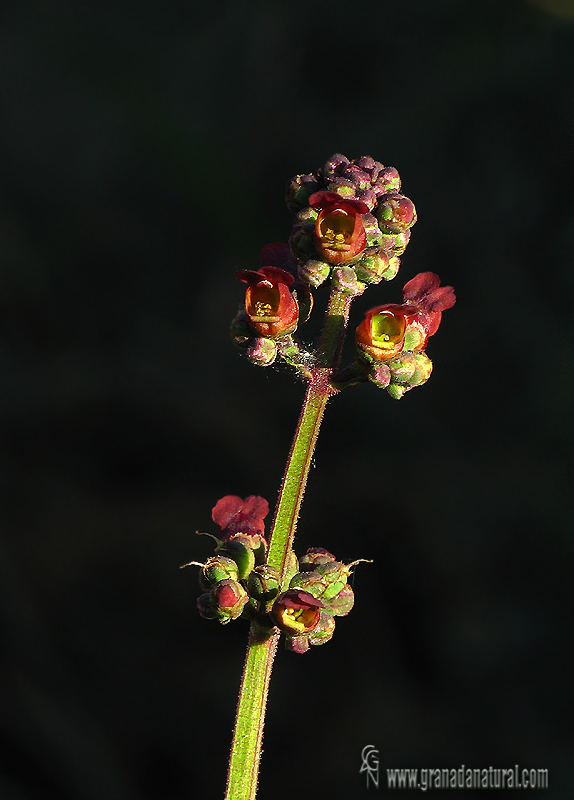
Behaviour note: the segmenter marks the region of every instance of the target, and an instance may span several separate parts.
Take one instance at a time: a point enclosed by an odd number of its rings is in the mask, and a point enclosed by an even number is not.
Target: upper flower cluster
[[[297,215],[290,241],[291,250],[299,262],[299,278],[315,286],[320,285],[335,268],[342,266],[353,267],[357,279],[362,283],[378,283],[381,279],[389,280],[395,276],[400,264],[400,257],[406,248],[410,237],[410,229],[416,221],[416,211],[412,201],[400,193],[401,180],[395,167],[387,167],[368,156],[352,161],[340,154],[334,154],[318,173],[295,176],[288,185],[286,198],[288,207]]]

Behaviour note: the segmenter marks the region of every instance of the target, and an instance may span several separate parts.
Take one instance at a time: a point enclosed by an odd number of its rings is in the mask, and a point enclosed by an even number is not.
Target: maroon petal
[[[440,284],[440,280],[438,276],[431,272],[424,272],[417,275],[412,279],[406,283],[403,289],[403,293],[404,299],[413,302],[419,302],[423,296],[433,289],[438,288]]]
[[[225,529],[231,520],[243,506],[243,499],[237,496],[225,496],[218,501],[212,511],[212,520],[223,530]]]

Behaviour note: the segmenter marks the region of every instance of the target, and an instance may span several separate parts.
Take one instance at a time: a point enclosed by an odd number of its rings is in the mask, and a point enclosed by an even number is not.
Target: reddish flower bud
[[[275,623],[282,631],[295,636],[307,633],[314,629],[319,621],[321,609],[324,605],[320,601],[307,592],[297,589],[289,589],[278,597],[272,608],[271,615]]]
[[[296,329],[298,320],[298,304],[288,288],[294,281],[293,275],[279,268],[267,266],[256,271],[248,270],[241,270],[236,273],[236,277],[248,284],[245,301],[245,307],[250,326],[264,337],[273,338],[291,333]]]
[[[403,347],[407,322],[406,313],[410,310],[408,306],[390,304],[376,307],[368,312],[356,331],[356,343],[358,347],[377,361],[385,361],[400,353]]]
[[[311,195],[309,199],[310,206],[321,210],[315,224],[315,245],[318,251],[329,263],[338,265],[348,263],[358,256],[365,248],[367,243],[365,230],[361,215],[369,212],[369,206],[362,201],[355,198],[342,198],[335,192],[324,190]]]
[[[245,605],[248,601],[249,597],[243,586],[238,582],[231,579],[220,581],[220,582],[214,586],[211,592],[212,601],[217,613],[217,617],[221,622],[225,623],[232,619],[237,619],[241,614]]]
[[[401,233],[414,225],[417,219],[415,207],[410,199],[399,194],[390,194],[383,198],[376,210],[375,214],[378,220],[380,229],[384,233]]]

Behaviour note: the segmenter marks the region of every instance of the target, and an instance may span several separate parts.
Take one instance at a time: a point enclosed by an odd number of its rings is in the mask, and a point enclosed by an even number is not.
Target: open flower
[[[245,301],[245,308],[251,327],[258,333],[265,337],[273,338],[291,333],[297,328],[299,310],[296,299],[291,293],[289,288],[294,281],[293,275],[280,268],[269,266],[265,266],[256,271],[244,270],[236,271],[236,277],[248,284]]]
[[[258,534],[263,536],[265,531],[264,520],[269,511],[269,503],[261,496],[249,496],[244,500],[237,496],[225,496],[218,501],[212,511],[212,520],[222,529],[222,540],[228,540],[237,533],[252,535]]]
[[[320,620],[320,613],[323,603],[309,593],[299,589],[289,589],[281,594],[274,603],[271,614],[276,625],[283,631],[292,635],[298,635],[308,633],[314,629]]]
[[[337,265],[349,263],[365,249],[367,241],[362,218],[362,214],[368,213],[369,207],[362,201],[355,198],[343,198],[335,192],[324,190],[312,194],[309,198],[309,204],[312,208],[320,209],[315,226],[314,238],[316,249],[329,263]]]
[[[407,324],[406,314],[411,310],[407,305],[388,304],[376,307],[367,312],[365,318],[356,329],[356,343],[359,348],[377,361],[383,361],[393,358],[403,349]]]

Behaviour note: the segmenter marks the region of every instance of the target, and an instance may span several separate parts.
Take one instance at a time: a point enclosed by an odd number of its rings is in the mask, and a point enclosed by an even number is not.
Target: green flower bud
[[[376,246],[380,245],[382,241],[382,234],[376,218],[373,214],[367,213],[362,215],[363,224],[366,236],[367,247]]]
[[[249,577],[247,583],[247,589],[249,594],[257,603],[261,610],[266,611],[270,610],[269,604],[272,603],[279,593],[280,583],[280,577],[278,571],[274,568],[265,564],[254,568]]]
[[[383,280],[388,281],[393,279],[398,273],[401,262],[399,256],[391,256],[389,259],[389,266],[385,271],[382,276]]]
[[[238,580],[238,571],[236,562],[230,558],[222,555],[218,555],[208,559],[208,560],[202,567],[202,571],[200,579],[203,588],[208,589],[214,584],[226,579]]]
[[[329,585],[320,573],[316,571],[305,571],[294,575],[289,584],[289,588],[293,589],[297,588],[301,589],[319,599],[321,599]]]
[[[277,355],[278,347],[277,343],[273,340],[265,337],[255,337],[248,345],[246,353],[251,362],[258,366],[267,367],[274,363]]]
[[[299,563],[296,555],[294,551],[290,550],[288,557],[288,563],[285,578],[285,585],[288,586],[291,580],[295,574],[299,572]]]
[[[389,258],[387,253],[380,247],[370,247],[365,250],[362,259],[355,265],[355,271],[358,279],[368,284],[376,284],[380,282],[387,271],[389,267]]]
[[[298,273],[301,279],[316,288],[322,284],[329,276],[331,269],[331,265],[326,262],[314,259],[310,259],[303,264],[299,266]]]
[[[387,392],[392,398],[397,400],[401,399],[410,387],[393,383],[391,383],[387,388]]]
[[[332,276],[332,286],[345,294],[353,296],[357,296],[363,293],[366,287],[365,283],[360,282],[357,278],[355,271],[352,267],[345,266],[335,269]]]
[[[338,594],[326,603],[326,607],[329,612],[335,616],[345,616],[350,612],[354,604],[354,595],[353,590],[349,584],[346,584]]]
[[[350,573],[349,567],[337,561],[333,561],[327,564],[317,566],[316,571],[327,585],[321,597],[325,601],[329,601],[341,591],[347,583],[347,580]]]
[[[299,564],[301,572],[315,570],[317,566],[336,561],[336,557],[324,548],[310,548],[300,560]]]
[[[382,234],[381,246],[391,255],[398,256],[402,255],[406,248],[410,239],[411,234],[409,229],[399,233]]]
[[[404,351],[387,363],[392,376],[392,382],[400,384],[410,384],[412,378],[415,372],[416,366],[415,358],[413,352]]]
[[[250,535],[241,533],[237,533],[230,537],[216,552],[232,559],[237,564],[238,572],[238,576],[240,580],[246,579],[257,563],[264,563],[266,549],[265,540],[258,534],[254,534]]]
[[[416,366],[415,371],[411,379],[410,384],[412,386],[416,386],[421,385],[429,379],[433,369],[432,361],[428,357],[423,351],[422,353],[415,353],[414,358]]]
[[[332,615],[325,610],[321,610],[318,624],[308,635],[308,641],[310,645],[320,645],[329,641],[333,636],[335,628],[335,621]]]

